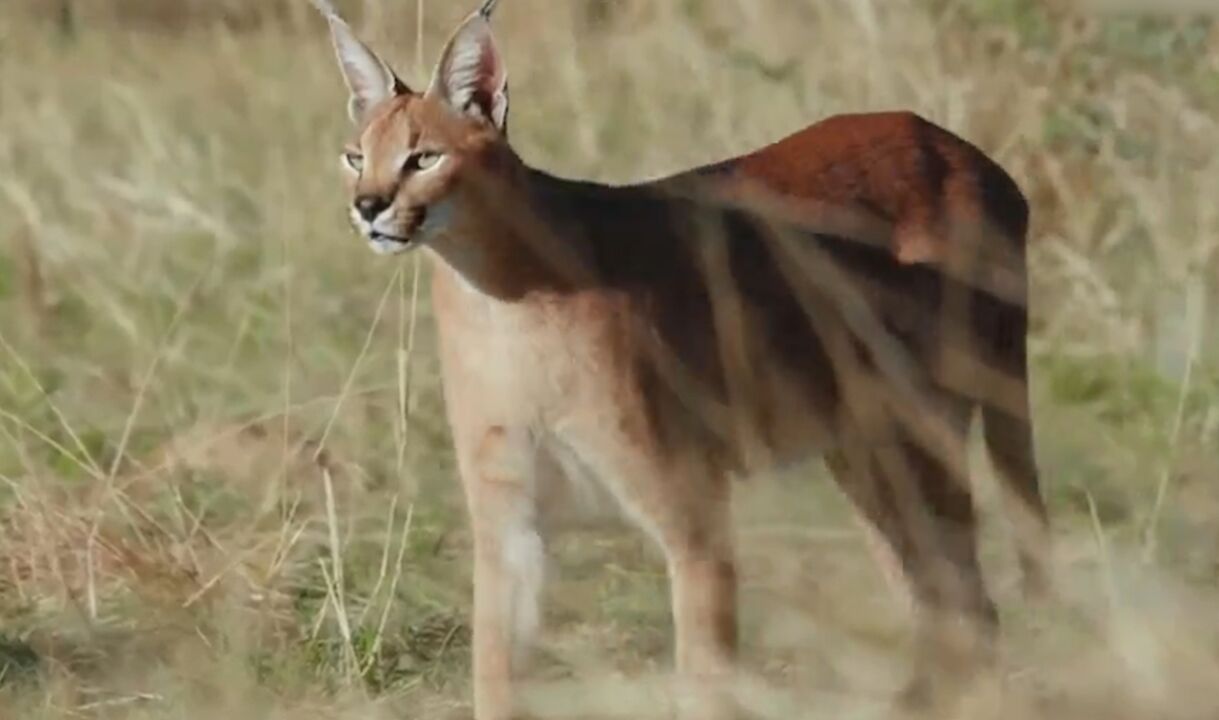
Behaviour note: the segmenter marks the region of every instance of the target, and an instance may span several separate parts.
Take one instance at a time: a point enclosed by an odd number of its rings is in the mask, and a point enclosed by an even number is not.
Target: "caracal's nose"
[[[382,196],[374,195],[365,195],[357,198],[354,203],[354,207],[361,217],[368,222],[373,222],[384,210],[390,206],[391,202]]]

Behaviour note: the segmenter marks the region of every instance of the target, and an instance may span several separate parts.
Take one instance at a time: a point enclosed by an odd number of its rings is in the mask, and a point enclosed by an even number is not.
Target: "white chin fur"
[[[410,249],[414,245],[411,243],[404,243],[399,241],[383,238],[367,239],[369,247],[375,254],[384,256],[400,254]]]

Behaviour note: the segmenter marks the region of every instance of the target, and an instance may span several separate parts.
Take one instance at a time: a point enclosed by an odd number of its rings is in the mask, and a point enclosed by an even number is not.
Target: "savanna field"
[[[345,93],[322,22],[303,0],[6,0],[0,10],[0,719],[468,718],[470,540],[444,420],[424,256],[375,257],[349,229],[337,162],[348,133]],[[1030,0],[503,0],[494,23],[512,77],[512,142],[527,161],[557,174],[625,183],[745,152],[832,113],[911,108],[981,146],[1016,177],[1032,201],[1033,376],[1039,463],[1055,526],[1057,599],[1035,606],[1022,599],[1009,536],[983,454],[978,451],[986,569],[1004,621],[1003,697],[979,690],[955,717],[1119,719],[1219,717],[1219,124],[1219,27],[1203,15],[1151,13],[1158,1],[1113,14]],[[909,619],[873,561],[854,517],[819,463],[737,485],[745,704],[761,719],[892,717],[889,698],[907,670]],[[671,636],[664,562],[638,532],[575,534],[559,544],[546,598],[546,628],[527,695],[538,718],[666,718]],[[335,3],[413,85],[425,83],[442,42],[475,0],[355,0]]]

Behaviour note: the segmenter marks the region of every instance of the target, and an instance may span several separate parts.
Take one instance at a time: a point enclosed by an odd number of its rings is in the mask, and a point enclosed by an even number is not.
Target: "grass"
[[[439,718],[468,713],[469,543],[444,425],[424,266],[372,257],[346,229],[336,159],[346,132],[342,90],[320,22],[290,3],[224,18],[241,4],[78,3],[70,25],[38,3],[17,4],[0,15],[0,718]],[[1015,717],[1213,717],[1219,667],[1219,336],[1213,328],[1219,227],[1219,34],[1204,18],[1083,17],[1025,0],[914,0],[561,3],[509,0],[496,21],[513,78],[513,141],[528,161],[557,172],[606,180],[638,179],[744,151],[833,112],[910,107],[983,145],[1019,178],[1034,202],[1035,374],[1040,458],[1060,542],[1061,602],[1035,609],[1020,601],[1002,522],[987,522],[986,560],[1007,624],[1005,713]],[[872,565],[844,503],[814,467],[742,486],[739,501],[747,699],[761,717],[875,716],[902,674],[905,619]],[[540,716],[656,717],[670,640],[663,567],[635,534],[604,533],[561,542],[532,700]],[[445,35],[467,9],[459,3],[363,3],[365,32],[417,86]]]

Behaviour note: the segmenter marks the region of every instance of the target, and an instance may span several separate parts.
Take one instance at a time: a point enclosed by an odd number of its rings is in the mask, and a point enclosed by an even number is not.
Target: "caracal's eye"
[[[350,170],[357,174],[362,173],[364,166],[364,155],[357,151],[350,150],[343,153],[343,162]]]
[[[403,168],[404,172],[425,171],[435,166],[443,157],[443,153],[437,151],[425,150],[415,152],[408,156]]]

